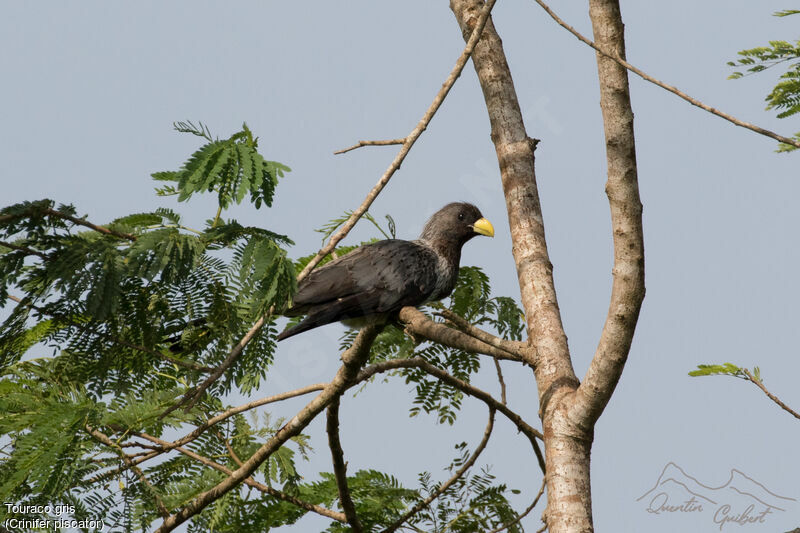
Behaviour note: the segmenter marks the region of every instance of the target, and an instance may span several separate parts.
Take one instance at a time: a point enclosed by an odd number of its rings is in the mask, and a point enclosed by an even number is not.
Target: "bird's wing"
[[[437,258],[433,250],[414,242],[390,239],[361,247],[313,272],[301,283],[292,308],[287,314],[295,315],[307,312],[317,313],[323,310],[318,307],[331,306],[331,312],[337,311],[331,321],[377,313],[394,311],[405,305],[419,305],[435,290]]]

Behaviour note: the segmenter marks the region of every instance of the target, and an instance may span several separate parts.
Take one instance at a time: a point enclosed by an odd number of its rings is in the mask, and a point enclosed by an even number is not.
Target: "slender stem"
[[[510,522],[500,527],[490,531],[489,533],[499,533],[509,528],[518,523],[533,510],[538,503],[540,499],[544,492],[546,485],[546,478],[543,477],[541,486],[534,499],[530,505],[520,514],[516,518]]]
[[[347,521],[344,514],[310,503],[258,482],[249,477],[242,481],[243,483],[264,493],[290,503],[307,510],[338,521],[343,522]],[[227,475],[231,475],[233,471],[224,466],[217,463],[186,448],[178,447],[177,451],[203,464],[221,472]],[[142,433],[138,435],[159,444],[166,445],[167,443],[147,434]],[[234,453],[232,457],[236,463],[241,462]],[[233,453],[232,449],[228,447],[229,453]]]
[[[439,497],[471,468],[485,448],[493,431],[495,415],[496,411],[493,407],[489,407],[489,419],[481,441],[473,453],[463,465],[447,480],[443,483],[431,494],[425,499],[416,504],[400,518],[380,533],[392,533],[400,527],[409,519],[413,516],[429,506],[433,501]]]
[[[329,447],[331,451],[333,467],[341,505],[351,529],[354,533],[361,533],[363,530],[361,523],[357,515],[354,503],[351,496],[347,481],[347,465],[343,457],[343,451],[339,435],[339,398],[337,397],[328,405],[326,429],[328,435]]]
[[[598,45],[581,34],[557,15],[543,0],[533,0],[543,8],[552,19],[582,42],[594,49],[599,53],[611,59],[642,78],[672,93],[693,105],[739,126],[790,145],[800,148],[800,140],[792,139],[755,125],[741,120],[706,104],[694,98],[674,87],[658,80],[631,64],[616,53]]]
[[[402,144],[406,142],[406,138],[401,139],[383,140],[364,140],[358,141],[358,143],[354,145],[344,149],[338,150],[333,153],[336,155],[341,154],[366,146],[384,146]]]
[[[765,386],[762,381],[758,380],[753,376],[749,370],[743,368],[743,371],[747,377],[749,381],[753,383],[757,386],[763,391],[765,395],[782,408],[796,418],[800,420],[800,414],[793,410],[776,396],[771,393]]]

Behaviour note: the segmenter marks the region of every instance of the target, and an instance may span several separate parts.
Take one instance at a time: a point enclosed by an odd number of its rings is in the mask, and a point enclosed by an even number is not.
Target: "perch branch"
[[[479,353],[500,359],[522,362],[524,358],[516,352],[511,352],[493,346],[463,332],[433,321],[415,307],[403,307],[398,316],[400,321],[404,323],[408,332],[449,347],[475,353]]]
[[[528,347],[527,343],[503,339],[485,331],[472,324],[459,315],[448,309],[441,309],[434,313],[451,322],[459,329],[471,336],[485,343],[505,351],[512,355],[517,356],[523,350]]]

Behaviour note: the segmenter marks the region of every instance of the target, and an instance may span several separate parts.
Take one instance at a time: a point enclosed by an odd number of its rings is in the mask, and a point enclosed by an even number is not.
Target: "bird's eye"
[[[459,213],[458,215],[458,219],[461,221],[465,220],[464,219],[464,213]]]

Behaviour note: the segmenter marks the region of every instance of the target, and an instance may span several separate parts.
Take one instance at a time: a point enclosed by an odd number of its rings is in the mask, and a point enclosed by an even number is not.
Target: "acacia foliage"
[[[148,448],[129,446],[139,434],[167,440],[187,434],[227,408],[226,394],[251,395],[265,382],[276,350],[276,317],[290,302],[296,288],[296,274],[312,256],[293,261],[288,256],[289,237],[221,217],[228,206],[248,200],[256,209],[273,204],[277,185],[289,168],[259,155],[258,140],[246,126],[226,140],[214,139],[204,124],[176,123],[176,129],[206,140],[178,171],[156,172],[152,178],[164,183],[157,193],[188,202],[196,192],[217,195],[218,213],[200,229],[185,227],[179,212],[166,208],[121,216],[100,227],[91,222],[75,208],[48,199],[17,204],[0,209],[0,305],[7,316],[0,329],[0,501],[74,506],[74,518],[101,520],[113,530],[150,530],[165,509],[171,513],[221,481],[225,475],[180,452],[161,453],[132,467],[130,461],[147,455]],[[298,521],[307,510],[244,486],[225,494],[189,523],[189,531],[261,532]],[[508,489],[485,472],[458,482],[436,509],[408,521],[435,530],[468,531],[471,524],[494,524],[514,514],[506,498]],[[367,532],[388,526],[435,486],[429,474],[420,477],[421,489],[406,489],[390,474],[364,469],[351,475],[348,482],[359,517]],[[284,424],[263,412],[261,417],[237,414],[201,433],[184,447],[233,470]],[[256,480],[312,504],[337,507],[338,493],[333,473],[301,476],[297,462],[311,451],[307,436],[300,435],[271,455],[254,475]],[[488,325],[507,338],[518,339],[522,330],[521,312],[511,298],[490,298],[489,280],[478,268],[463,268],[449,307],[474,323]],[[419,345],[395,326],[388,326],[372,348],[371,361],[420,356],[467,382],[479,368],[478,356],[432,344]],[[415,387],[410,413],[435,413],[438,422],[454,422],[463,394],[414,369],[395,371]],[[231,367],[208,388],[201,401],[189,409],[172,409],[221,363],[254,322],[264,315],[267,321]],[[13,518],[48,518],[33,511]],[[469,494],[468,505],[457,501],[456,494]],[[334,520],[329,531],[347,529]],[[0,508],[0,520],[8,516],[6,506]],[[345,345],[354,337],[352,331],[342,339]],[[339,255],[354,247],[341,247]]]
[[[744,68],[744,71],[737,70],[728,77],[732,79],[738,79],[750,74],[761,72],[779,65],[786,65],[786,70],[780,77],[778,82],[772,90],[765,98],[767,105],[766,109],[778,111],[777,118],[786,118],[800,113],[800,39],[793,43],[785,40],[770,40],[767,46],[763,46],[739,51],[739,59],[727,63],[732,67]],[[800,10],[783,10],[773,14],[779,17],[800,14]],[[797,147],[784,143],[780,143],[778,151],[782,152],[796,150]],[[800,133],[796,133],[794,138],[800,141]]]

